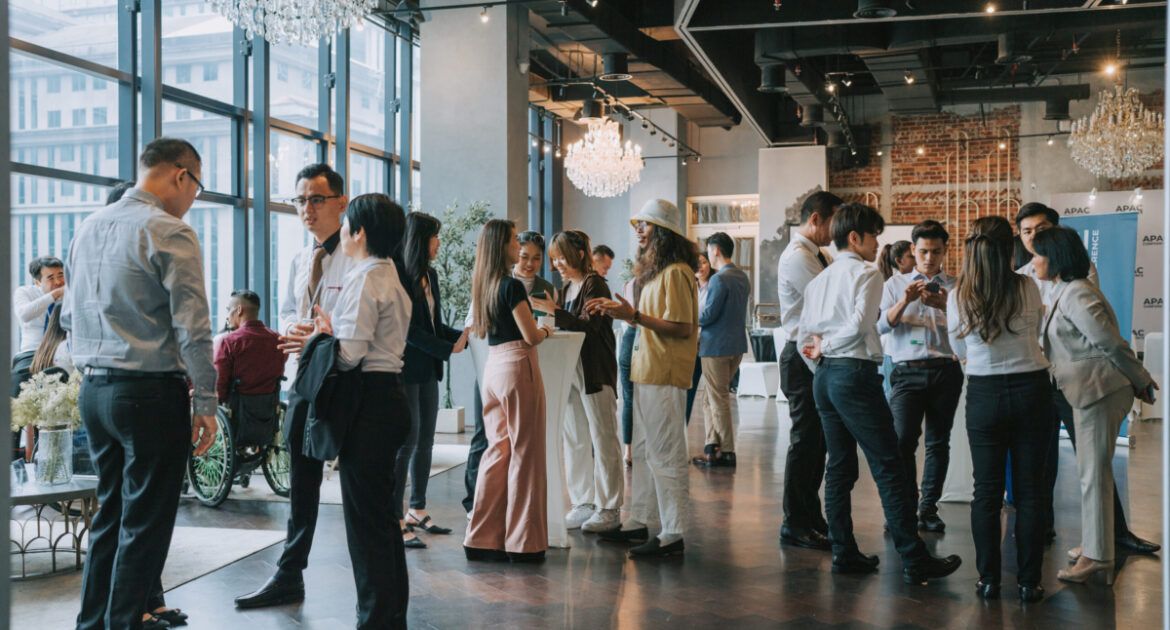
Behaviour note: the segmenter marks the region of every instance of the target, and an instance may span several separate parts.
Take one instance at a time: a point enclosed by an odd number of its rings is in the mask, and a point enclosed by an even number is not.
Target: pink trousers
[[[484,427],[488,446],[481,459],[476,487],[474,507],[464,543],[466,547],[522,553],[544,551],[548,548],[546,453],[546,414],[544,390],[536,349],[522,340],[491,347],[481,383]]]

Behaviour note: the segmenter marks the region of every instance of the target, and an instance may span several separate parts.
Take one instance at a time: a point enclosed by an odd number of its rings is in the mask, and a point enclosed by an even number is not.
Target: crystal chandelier
[[[275,45],[293,43],[308,46],[337,32],[351,27],[370,14],[378,5],[378,0],[208,0],[217,11],[234,24],[245,31],[249,39],[259,37]]]
[[[640,180],[643,163],[641,148],[627,140],[623,148],[618,124],[607,118],[590,118],[588,122],[588,130],[584,138],[570,145],[565,160],[566,173],[570,181],[587,196],[607,198],[621,195]]]

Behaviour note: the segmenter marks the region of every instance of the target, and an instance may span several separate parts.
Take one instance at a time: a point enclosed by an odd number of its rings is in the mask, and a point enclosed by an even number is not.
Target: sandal
[[[406,516],[406,526],[408,531],[413,531],[416,527],[432,535],[444,535],[451,534],[453,530],[449,528],[440,527],[432,524],[427,525],[433,521],[429,515],[425,517],[420,521],[409,512]]]
[[[151,613],[156,617],[169,623],[172,627],[176,626],[187,625],[188,615],[177,608],[163,610],[165,611]]]

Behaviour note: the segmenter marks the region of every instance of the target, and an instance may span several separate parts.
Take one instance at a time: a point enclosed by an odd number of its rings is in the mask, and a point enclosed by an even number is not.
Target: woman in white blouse
[[[399,257],[406,219],[403,209],[383,194],[366,194],[351,199],[344,216],[339,239],[343,253],[356,261],[347,275],[331,317],[316,306],[316,332],[333,335],[339,342],[337,365],[342,370],[361,369],[361,399],[340,451],[340,473],[347,539],[357,590],[359,628],[405,628],[409,592],[402,533],[391,528],[396,519],[392,507],[395,456],[410,431],[411,422],[401,376],[412,303],[402,284],[394,257]]]
[[[1012,270],[1013,235],[1010,223],[999,216],[977,219],[966,242],[961,272],[947,303],[948,332],[954,352],[965,361],[968,379],[966,415],[975,484],[971,512],[972,531],[976,548],[979,576],[975,591],[983,599],[999,598],[1001,570],[1001,515],[1005,485],[1005,465],[1010,453],[1016,512],[1015,532],[1018,564],[1018,597],[1023,601],[1039,601],[1045,593],[1040,585],[1047,511],[1052,506],[1044,484],[1047,449],[1053,426],[1046,357],[1038,344],[1044,308],[1036,283]]]

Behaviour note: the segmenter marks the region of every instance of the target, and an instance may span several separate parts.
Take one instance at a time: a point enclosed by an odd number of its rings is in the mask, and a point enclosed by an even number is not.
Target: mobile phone
[[[1151,384],[1146,386],[1146,397],[1149,401],[1149,404],[1154,404],[1157,399],[1154,388],[1153,384]]]
[[[936,294],[940,293],[941,288],[938,282],[930,282],[924,287],[926,291]]]

